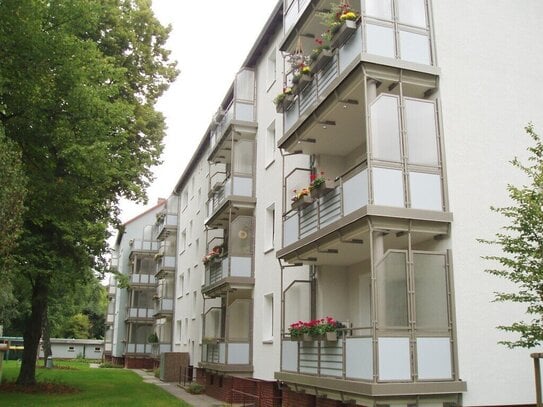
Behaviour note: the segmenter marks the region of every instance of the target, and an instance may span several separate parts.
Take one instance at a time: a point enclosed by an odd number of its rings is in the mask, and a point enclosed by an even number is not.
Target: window
[[[188,188],[184,188],[186,189],[182,192],[182,199],[181,206],[183,211],[185,210],[188,205]]]
[[[202,193],[201,188],[199,188],[197,194],[197,212],[199,212],[202,204]]]
[[[95,347],[94,350],[96,352],[101,352],[101,348],[99,347]]]
[[[182,254],[186,249],[187,239],[187,233],[185,228],[181,233],[180,246],[180,250]]]
[[[184,292],[184,273],[182,273],[179,277],[179,287],[180,297],[182,297]]]
[[[68,348],[68,352],[75,352],[75,350],[74,346],[69,346]]]
[[[182,320],[178,320],[177,323],[177,339],[179,343],[182,342]]]
[[[273,340],[273,332],[274,328],[273,324],[274,316],[273,307],[274,309],[273,293],[264,296],[263,311],[263,316],[262,320],[263,324],[262,328],[263,336],[263,341],[268,341]]]
[[[185,332],[186,330],[184,337],[184,341],[182,341],[186,344],[188,344],[189,338],[189,322],[188,318],[185,318]]]
[[[273,250],[274,246],[275,236],[275,204],[271,204],[266,210],[265,227],[265,251]]]
[[[267,68],[266,72],[267,78],[267,86],[269,89],[276,79],[276,49],[274,48],[270,53],[267,58]]]
[[[191,245],[193,230],[193,223],[192,219],[189,223],[187,235],[187,240],[189,241],[188,245],[190,246]]]
[[[265,146],[265,164],[266,168],[270,166],[274,161],[275,159],[276,143],[276,134],[275,121],[272,122],[267,129],[266,141]]]
[[[193,291],[192,308],[192,319],[195,319],[196,317],[197,311],[196,313],[197,301],[197,291]]]
[[[189,267],[187,270],[187,275],[185,284],[186,290],[186,294],[189,294],[190,290],[190,285],[191,271]]]

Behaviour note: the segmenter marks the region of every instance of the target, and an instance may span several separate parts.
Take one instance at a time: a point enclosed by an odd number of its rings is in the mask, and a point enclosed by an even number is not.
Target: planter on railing
[[[282,101],[276,104],[276,112],[278,113],[282,113],[287,110],[294,101],[294,95],[290,94],[286,95]]]
[[[311,196],[305,195],[297,199],[292,201],[291,205],[292,209],[302,209],[313,203],[314,199]]]
[[[333,36],[331,40],[330,44],[332,48],[340,48],[351,36],[355,32],[357,28],[357,20],[345,20],[344,22],[338,30]]]
[[[321,183],[318,187],[315,187],[310,190],[310,194],[311,198],[316,199],[317,199],[325,195],[335,189],[335,182],[331,180],[325,180],[325,181]]]
[[[296,80],[296,82],[295,83],[293,78],[293,84],[292,91],[293,95],[297,95],[298,94],[306,88],[312,80],[312,76],[309,74],[303,74],[299,76],[298,76]]]
[[[333,58],[333,51],[329,49],[323,49],[318,55],[314,61],[311,65],[311,68],[312,72],[316,73],[317,72],[326,66]]]

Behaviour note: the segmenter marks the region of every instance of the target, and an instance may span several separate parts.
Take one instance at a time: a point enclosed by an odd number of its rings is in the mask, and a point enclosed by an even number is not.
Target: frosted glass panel
[[[234,156],[233,171],[234,173],[252,175],[253,171],[253,142],[248,140],[242,140],[235,143],[234,146]]]
[[[236,114],[235,119],[237,120],[248,121],[254,121],[254,108],[253,104],[239,103],[240,102],[236,103]]]
[[[411,172],[409,174],[409,179],[411,199],[411,207],[417,209],[423,209],[441,211],[443,210],[441,192],[441,177],[436,174],[431,174]]]
[[[249,359],[249,343],[232,343],[228,345],[228,364],[249,364],[250,360]]]
[[[281,370],[286,371],[297,371],[298,349],[298,342],[290,341],[282,341],[282,361]]]
[[[418,378],[422,380],[437,379],[452,379],[451,353],[450,338],[417,338],[417,356]]]
[[[347,378],[362,379],[367,379],[369,380],[373,378],[373,367],[372,338],[346,338],[346,374]]]
[[[375,159],[400,162],[400,131],[399,120],[398,97],[386,95],[380,95],[370,107],[371,123],[372,157]]]
[[[396,57],[395,56],[394,32],[392,27],[380,26],[368,23],[366,26],[366,30],[367,42],[366,47],[368,53],[392,58]]]
[[[252,257],[230,257],[231,264],[230,275],[236,277],[251,277],[252,274],[251,269],[252,261]]]
[[[298,240],[299,226],[298,212],[288,218],[283,224],[284,229],[283,246],[287,246],[293,243]]]
[[[343,72],[358,56],[358,59],[362,51],[361,32],[361,25],[356,31],[349,39],[339,50],[339,66],[340,72]],[[332,74],[328,78],[333,79]],[[324,88],[327,85],[323,85]]]
[[[251,70],[242,70],[237,74],[236,87],[236,99],[240,99],[244,100],[253,101],[254,99],[255,88],[254,81],[254,72]]]
[[[400,31],[400,49],[401,59],[407,61],[424,64],[431,64],[430,55],[430,43],[429,38],[425,35],[417,34],[405,31]]]
[[[377,296],[378,304],[377,306],[378,324],[380,328],[389,327],[406,327],[408,323],[407,294],[406,255],[404,252],[388,252],[383,260],[376,266],[377,280]]]
[[[405,116],[408,144],[408,149],[409,163],[436,166],[438,165],[438,152],[437,141],[436,120],[435,103],[419,100],[405,99]]]
[[[410,363],[410,349],[409,338],[379,338],[378,341],[379,352],[378,350],[379,364],[379,380],[411,380]]]
[[[399,19],[400,23],[408,24],[423,27],[427,27],[426,19],[426,15],[425,0],[397,0],[398,6]]]
[[[367,205],[368,203],[368,189],[367,168],[343,183],[343,211],[344,216],[355,210]]]
[[[227,338],[234,341],[238,340],[248,340],[250,327],[250,311],[253,303],[249,300],[235,300],[227,309],[228,327]]]
[[[230,231],[230,240],[229,247],[230,255],[235,256],[246,256],[252,254],[253,240],[253,228],[252,217],[242,217],[240,216],[232,221]]]
[[[253,180],[252,178],[244,177],[234,177],[233,189],[232,194],[234,195],[245,196],[249,196],[249,197],[253,195],[252,192]]]
[[[379,18],[390,20],[392,19],[391,6],[391,0],[366,0],[366,4],[365,9],[366,15]]]
[[[416,322],[417,328],[435,328],[448,329],[448,324],[446,269],[445,256],[440,254],[435,254],[415,253],[413,257],[414,261],[415,287],[416,317]]]
[[[379,205],[400,207],[404,207],[403,182],[403,176],[402,171],[398,170],[381,168],[373,168],[373,195],[375,205]]]

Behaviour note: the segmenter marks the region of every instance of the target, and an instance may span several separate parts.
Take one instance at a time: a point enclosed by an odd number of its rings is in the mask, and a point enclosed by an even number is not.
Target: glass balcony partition
[[[284,0],[284,20],[283,24],[285,33],[287,32],[294,26],[305,9],[310,3],[310,0]]]

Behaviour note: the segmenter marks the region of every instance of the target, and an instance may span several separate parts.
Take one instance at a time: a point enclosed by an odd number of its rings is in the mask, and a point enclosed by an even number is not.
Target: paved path
[[[227,405],[219,400],[210,397],[206,395],[194,395],[187,392],[175,383],[166,383],[161,381],[155,377],[153,372],[149,372],[139,369],[131,369],[136,373],[142,377],[144,382],[155,384],[176,397],[188,403],[193,407],[221,407]]]

